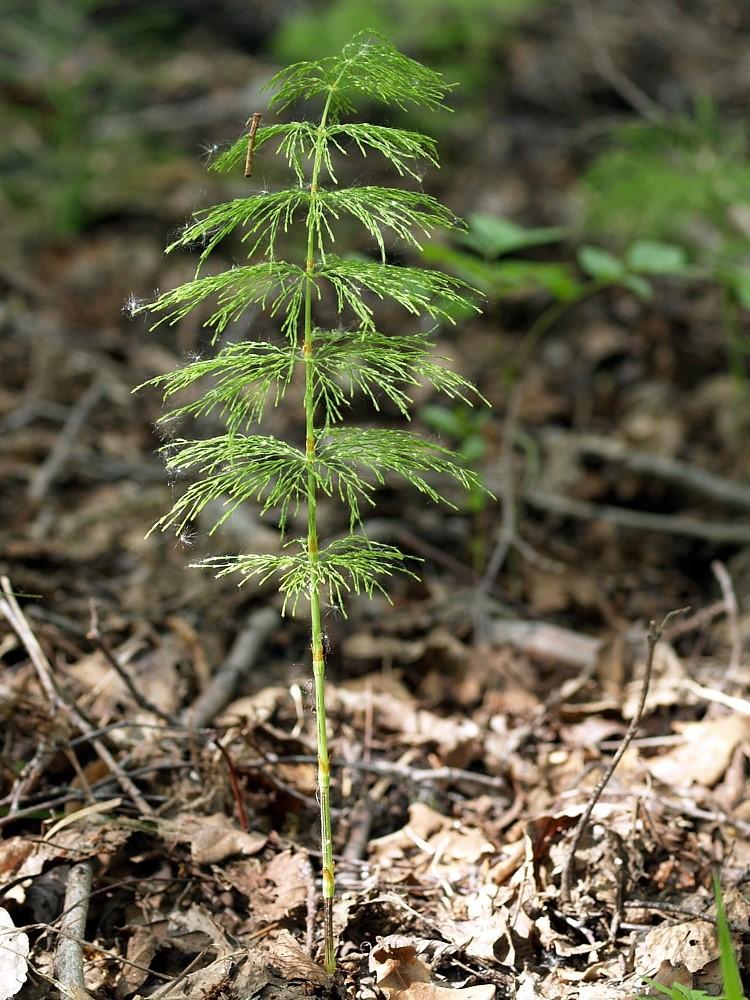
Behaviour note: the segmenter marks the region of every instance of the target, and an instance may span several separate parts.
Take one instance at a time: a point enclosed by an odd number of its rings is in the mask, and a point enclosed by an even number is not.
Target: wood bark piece
[[[542,622],[498,619],[491,624],[489,635],[490,641],[495,645],[510,644],[531,658],[582,670],[593,669],[596,663],[602,640],[562,627]]]

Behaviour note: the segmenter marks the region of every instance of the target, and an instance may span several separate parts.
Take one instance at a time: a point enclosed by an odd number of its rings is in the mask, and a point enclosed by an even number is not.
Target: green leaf
[[[427,404],[419,408],[419,417],[431,429],[453,440],[460,441],[464,432],[464,426],[455,410],[443,406]]]
[[[262,251],[268,258],[273,259],[276,240],[280,231],[287,232],[298,209],[308,205],[310,194],[298,187],[273,193],[258,194],[224,203],[195,213],[193,222],[185,227],[179,238],[166,248],[168,253],[177,248],[198,244],[202,246],[200,260],[204,261],[218,244],[236,229],[243,229],[242,240],[250,243],[248,256],[252,255],[265,242]]]
[[[195,470],[203,477],[190,485],[174,504],[171,510],[158,521],[152,530],[173,528],[178,533],[195,520],[208,504],[218,500],[223,501],[226,511],[214,523],[212,533],[247,499],[263,503],[261,514],[276,506],[280,507],[280,526],[282,533],[290,504],[297,503],[306,492],[309,467],[303,452],[276,438],[259,435],[230,434],[203,440],[192,441],[180,439],[170,443],[161,450],[167,455],[166,469],[175,475]]]
[[[530,293],[541,289],[549,293],[558,301],[566,302],[576,300],[582,286],[566,263],[506,259],[492,263],[465,252],[432,243],[424,249],[424,257],[427,261],[441,264],[493,299],[515,293]]]
[[[395,336],[372,331],[367,333],[317,330],[315,334],[313,360],[316,401],[324,408],[327,424],[342,418],[342,410],[358,391],[367,397],[375,409],[379,411],[381,398],[389,399],[406,419],[410,418],[408,406],[412,401],[406,389],[426,382],[450,398],[458,398],[469,404],[471,397],[482,398],[473,386],[461,376],[440,363],[446,359],[432,357],[432,348],[427,334]]]
[[[411,432],[390,429],[347,427],[329,429],[318,452],[321,480],[325,482],[326,493],[337,489],[340,499],[349,506],[353,523],[359,520],[359,500],[368,499],[374,485],[384,486],[386,473],[396,473],[433,502],[443,502],[455,508],[424,475],[429,473],[452,478],[465,490],[482,488],[481,480],[475,473],[463,467],[455,461],[450,450]]]
[[[626,288],[631,291],[639,298],[645,302],[651,299],[653,292],[650,282],[645,278],[636,274],[625,274],[620,283]]]
[[[393,188],[375,187],[360,187],[319,192],[312,205],[316,230],[319,235],[324,228],[329,238],[334,240],[329,222],[344,212],[356,219],[375,240],[383,262],[386,256],[384,230],[389,230],[397,237],[406,243],[421,249],[421,245],[415,229],[428,236],[434,228],[458,229],[463,227],[463,222],[435,199],[422,193]]]
[[[254,146],[256,152],[272,139],[282,137],[276,152],[285,157],[289,166],[293,169],[300,183],[304,182],[303,160],[314,152],[317,131],[313,123],[305,121],[297,121],[263,126],[257,129]],[[245,163],[248,141],[248,133],[243,133],[234,143],[211,163],[209,169],[216,172],[227,172]]]
[[[517,260],[503,260],[494,265],[495,273],[494,277],[496,294],[501,295],[516,292],[529,293],[540,289],[547,292],[560,302],[574,301],[581,292],[581,285],[567,264]]]
[[[649,240],[639,240],[632,244],[625,253],[625,264],[630,270],[644,274],[661,275],[675,275],[682,276],[689,272],[689,265],[685,248],[676,245]]]
[[[424,161],[438,168],[437,147],[434,139],[416,132],[385,126],[355,123],[338,123],[326,127],[325,138],[331,142],[338,151],[346,155],[347,151],[341,141],[349,138],[362,155],[366,157],[368,149],[378,152],[392,164],[400,175],[407,174],[420,181],[421,174],[412,161]],[[328,158],[326,165],[329,172],[333,177],[333,171]]]
[[[488,214],[474,214],[469,217],[469,232],[462,238],[462,242],[487,258],[492,259],[516,251],[557,242],[565,238],[565,230],[560,227],[530,228],[526,229],[505,218]]]
[[[577,257],[579,265],[584,272],[598,281],[610,283],[621,281],[626,272],[624,264],[620,259],[603,249],[592,245],[583,245],[578,249]]]
[[[286,311],[281,329],[291,337],[295,337],[302,307],[304,286],[307,280],[305,272],[297,266],[284,262],[269,261],[243,267],[234,267],[218,275],[195,279],[159,296],[147,306],[148,311],[165,314],[156,325],[166,322],[173,326],[205,300],[215,297],[218,306],[203,325],[214,329],[216,337],[232,322],[240,318],[248,308],[258,305],[264,308],[268,305],[270,316]]]

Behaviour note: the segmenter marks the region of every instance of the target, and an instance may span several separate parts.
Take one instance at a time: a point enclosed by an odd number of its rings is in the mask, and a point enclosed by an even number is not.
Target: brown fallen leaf
[[[694,783],[710,788],[719,781],[726,771],[736,747],[750,737],[750,718],[738,714],[692,723],[675,724],[684,738],[685,742],[646,764],[652,776],[670,787],[686,787]]]
[[[375,975],[377,984],[390,1000],[494,1000],[496,993],[496,986],[488,984],[455,989],[433,983],[431,970],[419,959],[414,946],[391,943],[386,939],[370,953],[370,969]]]
[[[265,846],[267,839],[264,835],[253,832],[245,832],[236,827],[225,814],[218,813],[213,815],[204,817],[190,814],[181,814],[162,826],[162,834],[167,841],[175,843],[186,842],[190,843],[192,860],[199,865],[217,863],[232,855],[251,855],[257,853]]]
[[[292,981],[298,980],[307,983],[324,986],[328,981],[328,977],[322,968],[314,962],[289,931],[284,929],[279,932],[269,943],[267,951],[267,960],[270,968],[282,975],[284,979]]]
[[[714,925],[706,921],[694,920],[671,924],[662,924],[648,931],[636,950],[635,968],[640,975],[652,976],[661,969],[664,963],[668,963],[673,969],[684,969],[691,974],[699,972],[719,957],[719,953]]]

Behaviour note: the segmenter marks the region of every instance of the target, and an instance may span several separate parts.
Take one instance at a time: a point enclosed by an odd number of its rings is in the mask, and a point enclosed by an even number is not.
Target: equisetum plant
[[[162,389],[165,401],[199,382],[200,394],[168,411],[164,417],[219,415],[227,433],[198,440],[173,439],[165,448],[168,470],[194,479],[157,526],[182,533],[207,505],[220,500],[225,508],[214,529],[247,500],[276,520],[284,544],[279,553],[213,557],[201,561],[221,575],[238,573],[242,581],[276,579],[285,609],[295,609],[301,596],[308,600],[315,693],[324,913],[324,968],[335,970],[332,912],[334,877],[325,696],[322,610],[327,604],[341,608],[346,594],[384,590],[378,580],[406,567],[403,554],[392,545],[368,539],[361,524],[362,510],[390,474],[398,474],[430,500],[440,501],[439,478],[449,476],[466,489],[482,488],[475,474],[461,467],[442,445],[402,429],[352,426],[344,420],[352,398],[362,394],[377,410],[386,400],[408,418],[409,388],[425,381],[450,397],[469,401],[474,387],[434,357],[428,333],[385,333],[375,324],[373,301],[390,300],[412,315],[450,321],[454,310],[471,308],[469,286],[439,272],[388,263],[386,246],[391,238],[414,247],[436,227],[455,228],[463,224],[450,211],[420,189],[420,164],[437,165],[435,140],[418,132],[345,120],[356,97],[398,107],[441,108],[448,89],[441,76],[399,52],[377,34],[359,33],[337,56],[290,66],[273,77],[271,108],[282,111],[299,101],[323,104],[318,119],[260,125],[258,113],[248,122],[248,131],[212,163],[213,170],[252,169],[254,157],[273,139],[297,182],[277,192],[256,192],[197,213],[168,250],[199,245],[201,263],[233,231],[241,231],[249,262],[189,282],[159,296],[146,307],[172,325],[209,300],[205,324],[223,344],[214,357],[192,361],[151,381]],[[346,154],[383,156],[412,188],[338,187],[334,160]],[[268,405],[279,405],[297,372],[304,381],[304,413],[300,412],[298,440],[283,441],[256,431]],[[337,225],[349,216],[371,236],[376,254],[367,258],[338,254]],[[321,545],[318,537],[318,504],[323,497],[340,503],[348,514],[348,532]],[[266,340],[244,339],[239,321],[260,309],[276,320],[277,333]],[[304,249],[291,261],[278,256],[281,244],[294,247],[293,228],[304,227]],[[294,532],[301,512],[306,518],[306,532]],[[316,312],[328,316],[328,324],[317,321]]]

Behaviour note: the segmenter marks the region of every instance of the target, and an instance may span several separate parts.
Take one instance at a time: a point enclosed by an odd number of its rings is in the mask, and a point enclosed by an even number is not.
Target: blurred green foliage
[[[680,245],[709,277],[721,284],[740,306],[750,307],[750,170],[747,129],[723,121],[714,105],[708,99],[699,103],[692,115],[669,117],[661,123],[634,122],[617,130],[607,148],[591,163],[582,182],[586,232],[620,246],[637,239],[649,241],[669,240]]]
[[[162,38],[170,20],[141,9],[109,19],[105,17],[108,5],[100,0],[26,0],[8,0],[4,9],[0,82],[5,98],[0,107],[0,123],[5,139],[0,156],[3,196],[18,230],[25,235],[67,235],[81,231],[99,215],[131,209],[156,154],[137,130],[107,132],[107,117],[131,109],[143,86],[139,63],[133,51],[148,51],[150,38]]]
[[[374,0],[332,0],[325,4],[308,4],[281,24],[273,43],[274,53],[282,63],[321,58],[334,52],[356,31],[371,29],[384,35],[397,46],[416,52],[450,79],[473,91],[488,85],[497,86],[502,70],[501,53],[508,36],[521,22],[551,0]]]

